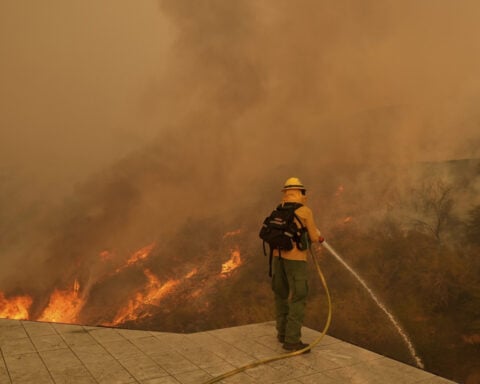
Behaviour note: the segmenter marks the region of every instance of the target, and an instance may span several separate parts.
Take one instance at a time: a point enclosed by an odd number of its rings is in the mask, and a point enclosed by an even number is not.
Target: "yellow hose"
[[[319,337],[303,349],[299,350],[289,353],[279,355],[269,358],[261,360],[256,361],[223,374],[215,377],[204,383],[205,384],[211,384],[244,371],[248,369],[253,368],[260,365],[279,360],[298,355],[302,354],[309,350],[315,346],[320,342],[327,332],[331,322],[332,312],[332,307],[330,293],[327,285],[326,280],[321,270],[317,260],[315,256],[311,250],[310,251],[311,255],[325,291],[327,297],[328,305],[328,313],[326,322],[324,328],[321,333]]]

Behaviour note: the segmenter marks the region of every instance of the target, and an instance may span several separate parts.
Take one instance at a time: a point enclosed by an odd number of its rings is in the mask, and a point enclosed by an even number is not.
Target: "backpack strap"
[[[283,203],[286,204],[293,206],[293,213],[294,217],[299,224],[300,226],[299,230],[302,234],[306,229],[306,226],[305,226],[300,218],[295,212],[296,209],[300,208],[304,204],[293,202],[289,203]],[[300,240],[298,237],[296,240],[297,245],[298,247],[299,241]]]
[[[272,277],[272,268],[273,254],[273,250],[274,249],[270,248],[269,257],[269,277]],[[281,250],[279,249],[278,248],[279,256],[277,257],[281,258]]]
[[[273,250],[270,246],[269,249],[269,277],[272,277],[272,266]],[[267,255],[265,245],[265,241],[262,242],[263,247],[263,251],[265,256]]]
[[[304,229],[305,227],[305,226],[300,218],[294,213],[294,216],[296,220],[297,220],[300,225],[300,229]]]
[[[273,250],[274,249],[270,248],[269,257],[269,277],[272,277],[272,266],[273,254]]]

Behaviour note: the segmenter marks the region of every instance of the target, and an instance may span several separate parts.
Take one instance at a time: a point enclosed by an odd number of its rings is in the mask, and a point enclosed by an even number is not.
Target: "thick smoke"
[[[108,247],[130,250],[155,238],[176,235],[183,222],[200,217],[236,217],[247,205],[257,209],[277,199],[279,186],[287,176],[298,175],[312,188],[311,204],[321,210],[320,195],[336,192],[338,175],[348,170],[373,170],[388,163],[393,168],[420,161],[437,161],[478,156],[479,94],[478,4],[472,1],[454,2],[336,1],[202,1],[171,0],[132,5],[111,0],[101,4],[69,4],[52,0],[45,4],[1,4],[0,29],[2,89],[0,93],[1,153],[0,186],[2,263],[0,279],[14,290],[28,283],[39,290],[71,274],[78,260],[87,259]],[[380,182],[360,176],[356,187],[365,196]],[[21,264],[32,265],[20,279],[16,272]],[[36,266],[46,259],[45,271]],[[63,274],[51,266],[62,267]]]

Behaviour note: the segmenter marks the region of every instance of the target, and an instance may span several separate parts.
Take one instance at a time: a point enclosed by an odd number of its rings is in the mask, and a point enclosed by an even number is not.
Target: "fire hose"
[[[324,328],[316,339],[305,348],[292,352],[278,355],[270,358],[259,360],[238,368],[215,377],[202,384],[212,384],[226,378],[255,367],[272,362],[302,354],[313,348],[315,346],[320,343],[320,342],[326,334],[331,323],[332,309],[331,297],[326,280],[322,272],[319,264],[310,247],[309,252],[313,260],[316,270],[321,281],[326,294],[328,306],[328,313]],[[327,249],[330,251],[330,249],[327,245]],[[326,245],[326,242],[322,243]]]

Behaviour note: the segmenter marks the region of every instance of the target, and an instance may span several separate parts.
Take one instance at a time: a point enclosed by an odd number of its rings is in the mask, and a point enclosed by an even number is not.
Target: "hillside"
[[[174,205],[151,206],[150,195],[163,193],[163,185],[146,192],[136,189],[137,181],[154,175],[148,169],[146,173],[117,174],[85,186],[68,204],[48,218],[48,225],[35,234],[44,242],[31,244],[37,248],[34,258],[28,252],[17,255],[33,262],[15,275],[11,274],[0,282],[1,317],[18,318],[176,332],[192,332],[271,320],[273,316],[272,296],[269,285],[268,264],[258,237],[259,224],[272,208],[279,193],[247,194],[233,204],[229,198],[218,198],[209,206],[196,207],[190,215],[169,216],[175,209]],[[478,368],[480,337],[479,311],[480,305],[480,241],[480,160],[462,160],[443,163],[425,163],[407,167],[345,168],[311,183],[310,203],[325,237],[387,306],[411,340],[428,371],[461,382]],[[333,303],[333,319],[329,334],[409,364],[415,363],[397,330],[353,276],[325,250],[320,249],[317,253],[331,291]],[[326,297],[312,267],[306,326],[322,330],[326,317]],[[279,188],[258,184],[264,190]]]

